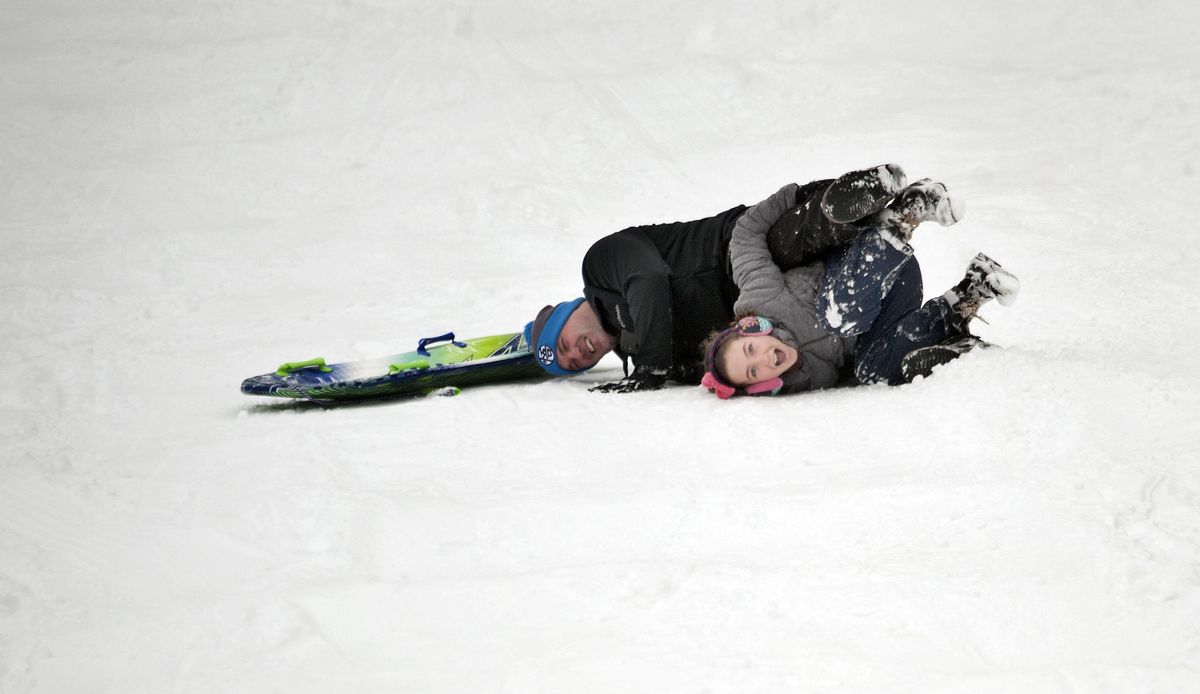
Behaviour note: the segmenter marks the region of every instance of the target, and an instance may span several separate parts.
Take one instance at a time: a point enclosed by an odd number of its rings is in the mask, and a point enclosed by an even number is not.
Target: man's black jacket
[[[728,325],[733,319],[733,308],[738,291],[730,276],[728,249],[733,225],[747,207],[739,206],[711,217],[695,221],[632,227],[600,239],[586,253],[582,268],[585,298],[595,310],[607,332],[618,337],[618,355],[632,357],[638,367],[669,370],[672,378],[698,383],[703,359],[699,346],[710,333]]]

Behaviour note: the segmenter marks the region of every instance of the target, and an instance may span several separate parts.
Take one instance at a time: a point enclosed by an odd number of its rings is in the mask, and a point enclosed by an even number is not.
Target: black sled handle
[[[418,344],[417,353],[427,358],[431,355],[426,348],[428,344],[444,341],[449,341],[455,346],[462,348],[468,346],[464,343],[455,341],[455,333],[451,332],[439,336],[420,339]]]

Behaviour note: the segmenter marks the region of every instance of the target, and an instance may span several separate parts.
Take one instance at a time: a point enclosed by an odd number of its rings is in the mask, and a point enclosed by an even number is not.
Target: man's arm
[[[615,390],[641,390],[660,387],[672,362],[672,336],[673,330],[669,267],[653,243],[641,232],[631,229],[612,234],[596,242],[586,254],[583,263],[584,285],[617,293],[625,300],[629,315],[621,316],[618,306],[611,308],[617,315],[609,315],[619,323],[618,328],[632,334],[637,346],[634,361],[637,367],[630,379],[637,379],[637,384],[626,384],[627,388],[616,388],[614,383],[596,389],[608,392]]]

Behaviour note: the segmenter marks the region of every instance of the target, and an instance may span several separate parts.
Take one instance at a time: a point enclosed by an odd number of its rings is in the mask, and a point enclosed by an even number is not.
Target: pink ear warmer
[[[701,385],[716,395],[721,399],[728,399],[737,393],[736,388],[722,383],[714,375],[712,371],[705,373],[701,381]]]

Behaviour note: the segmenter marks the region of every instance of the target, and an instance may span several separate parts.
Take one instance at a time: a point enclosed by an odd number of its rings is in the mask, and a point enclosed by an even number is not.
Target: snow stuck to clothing
[[[55,692],[1184,692],[1200,690],[1200,378],[1187,359],[1200,333],[1199,252],[1189,236],[1198,187],[1199,12],[1193,3],[935,2],[916,14],[908,4],[752,0],[737,7],[691,2],[234,2],[14,0],[0,22],[0,283],[0,339],[7,377],[0,409],[0,692]],[[914,385],[720,401],[695,387],[610,397],[586,391],[622,373],[614,357],[579,378],[465,390],[456,397],[328,410],[248,400],[236,391],[243,378],[319,355],[337,361],[408,351],[430,334],[486,335],[519,329],[544,305],[580,295],[579,261],[594,239],[634,224],[697,218],[765,198],[778,187],[890,161],[969,198],[972,215],[948,230],[926,223],[914,235],[928,297],[945,292],[979,250],[999,259],[1025,283],[1017,307],[986,307],[982,336],[1003,349],[977,350]]]

